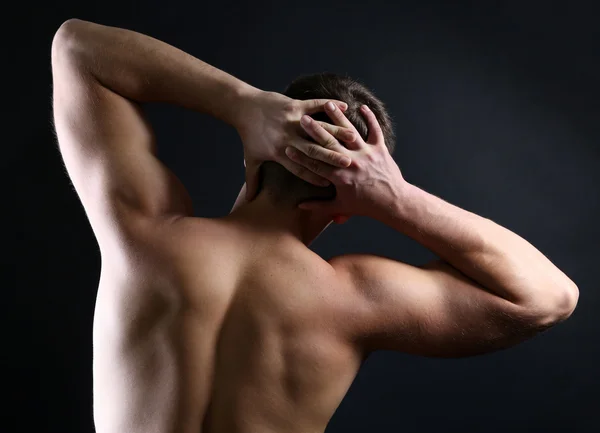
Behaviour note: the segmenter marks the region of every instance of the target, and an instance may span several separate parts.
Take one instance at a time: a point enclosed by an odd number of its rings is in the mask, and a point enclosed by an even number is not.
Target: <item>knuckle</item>
[[[343,185],[346,186],[348,186],[352,184],[352,181],[351,176],[346,173],[340,173],[338,176],[338,182]]]
[[[338,183],[343,184],[342,179],[344,175],[344,169],[335,169],[331,171],[330,176],[332,182],[336,184]]]
[[[390,153],[389,152],[387,148],[383,142],[383,145],[381,146],[373,147],[374,152],[377,156],[379,158],[385,158],[386,155]]]
[[[291,100],[283,105],[282,110],[286,115],[290,115],[298,111],[299,107],[298,101],[294,100]]]
[[[332,137],[328,137],[325,142],[324,147],[329,148],[329,149],[335,147],[335,146],[337,143],[337,141]]]
[[[308,157],[314,158],[318,155],[319,151],[318,146],[314,145],[309,145],[311,146],[308,146],[306,153]]]

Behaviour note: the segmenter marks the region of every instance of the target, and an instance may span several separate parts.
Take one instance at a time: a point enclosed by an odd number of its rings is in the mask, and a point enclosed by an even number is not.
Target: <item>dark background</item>
[[[599,199],[600,31],[593,3],[507,2],[383,2],[373,0],[360,2],[215,2],[145,2],[9,3],[16,10],[3,13],[4,106],[1,168],[7,187],[1,202],[5,244],[2,266],[4,337],[2,347],[3,399],[1,432],[92,432],[92,324],[100,258],[92,230],[64,171],[51,126],[50,46],[53,34],[64,20],[74,17],[137,30],[177,46],[207,62],[265,90],[281,91],[297,75],[327,70],[350,75],[364,82],[387,104],[396,123],[398,138],[395,158],[408,181],[452,203],[493,220],[526,238],[575,281],[581,291],[579,305],[570,320],[519,346],[495,354],[459,360],[438,360],[381,351],[370,357],[328,427],[327,432],[599,432],[600,340],[596,317],[600,304],[597,280],[600,209]],[[192,194],[197,215],[218,216],[228,212],[243,181],[242,148],[236,131],[212,118],[175,107],[155,106],[148,109],[158,137],[159,156],[179,176]],[[434,258],[432,252],[375,221],[357,218],[324,233],[312,247],[323,255],[355,251],[386,254],[415,265]]]

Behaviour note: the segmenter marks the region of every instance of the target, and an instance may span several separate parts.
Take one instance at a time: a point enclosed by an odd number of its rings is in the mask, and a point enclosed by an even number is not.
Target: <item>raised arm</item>
[[[109,250],[116,244],[124,245],[125,226],[131,222],[147,218],[159,219],[193,215],[192,201],[181,182],[156,156],[156,145],[153,132],[138,103],[159,102],[174,104],[213,116],[235,127],[242,137],[246,159],[252,166],[246,180],[255,188],[260,160],[280,160],[284,166],[310,182],[319,183],[324,179],[287,159],[283,151],[285,144],[305,147],[313,145],[294,131],[302,114],[321,111],[325,100],[296,101],[279,94],[260,90],[166,43],[136,32],[74,19],[65,22],[56,33],[52,46],[53,98],[54,119],[60,150],[69,175],[82,202],[102,250]],[[340,155],[318,146],[316,155],[327,161],[339,163]]]
[[[88,73],[102,86],[127,99],[138,102],[161,102],[177,105],[213,116],[233,126],[238,125],[245,106],[241,101],[249,99],[260,90],[228,74],[173,46],[149,36],[130,30],[108,26],[76,19],[72,19],[65,22],[56,33],[53,50],[53,54],[59,54],[54,60],[64,59],[65,53],[78,63],[81,73]]]
[[[131,224],[142,219],[159,219],[193,215],[192,202],[182,183],[156,156],[156,145],[152,129],[144,117],[139,102],[162,102],[175,104],[214,116],[233,125],[239,123],[240,111],[256,89],[168,44],[132,31],[72,19],[65,22],[56,33],[52,46],[53,98],[54,120],[60,151],[72,182],[84,206],[104,257],[108,259],[116,246],[129,245],[124,239]]]
[[[356,327],[356,336],[365,352],[387,349],[438,357],[461,357],[485,353],[512,346],[569,317],[577,304],[578,290],[575,284],[534,247],[521,237],[494,222],[452,205],[412,185],[399,186],[397,201],[379,215],[379,219],[424,245],[443,258],[417,267],[384,257],[365,255],[344,255],[330,261],[345,279],[355,295],[360,321]]]
[[[353,163],[348,169],[337,169],[309,160],[303,155],[293,154],[293,158],[336,184],[337,198],[329,203],[318,202],[301,204],[303,208],[318,212],[349,215],[360,214],[375,218],[424,245],[441,258],[423,266],[415,267],[387,258],[370,255],[346,255],[333,258],[331,264],[346,282],[349,292],[349,302],[354,304],[355,336],[366,352],[379,349],[391,349],[432,356],[465,356],[488,352],[513,345],[570,316],[577,303],[578,291],[576,285],[538,250],[523,238],[494,222],[453,205],[405,181],[383,142],[383,136],[374,114],[368,110],[363,112],[369,123],[369,139],[365,143],[357,132],[352,148],[357,150],[340,149],[352,157]],[[352,125],[338,109],[329,113],[336,125],[353,130]],[[305,129],[316,140],[320,140],[328,134],[316,121]]]

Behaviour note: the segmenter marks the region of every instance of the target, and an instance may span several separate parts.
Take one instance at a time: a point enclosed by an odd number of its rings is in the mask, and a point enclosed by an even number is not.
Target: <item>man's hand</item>
[[[288,158],[285,153],[285,147],[291,147],[315,159],[336,167],[347,167],[351,162],[348,156],[330,148],[338,143],[334,138],[328,142],[321,141],[316,143],[302,137],[302,128],[299,123],[302,116],[324,111],[324,107],[328,99],[296,100],[279,93],[258,90],[246,98],[237,130],[243,142],[246,171],[246,200],[252,200],[256,194],[258,188],[259,168],[262,162],[269,160],[277,162],[283,166],[292,173],[306,181],[318,186],[326,186],[330,184],[323,177],[309,170],[300,164]],[[346,103],[334,100],[338,107],[344,111],[348,108]]]
[[[290,159],[335,184],[337,194],[335,200],[306,202],[299,204],[300,209],[323,211],[332,217],[341,216],[363,215],[375,218],[398,198],[398,194],[406,183],[398,166],[390,154],[385,144],[383,133],[374,113],[363,105],[361,112],[367,122],[369,133],[366,143],[361,137],[357,130],[339,109],[325,109],[329,116],[341,131],[339,135],[343,137],[351,131],[354,138],[344,140],[344,145],[340,144],[329,132],[332,127],[305,117],[308,123],[301,123],[305,131],[318,143],[322,144],[336,142],[328,146],[331,150],[350,157],[353,163],[347,168],[338,168],[314,159],[292,148],[287,148],[286,153]]]

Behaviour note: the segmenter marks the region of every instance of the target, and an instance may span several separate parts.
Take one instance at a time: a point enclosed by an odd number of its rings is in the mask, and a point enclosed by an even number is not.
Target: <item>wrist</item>
[[[231,109],[229,115],[230,119],[228,123],[239,131],[244,130],[251,122],[251,113],[259,96],[264,91],[240,80],[233,89],[232,96],[227,103]]]
[[[408,205],[415,197],[418,193],[418,188],[402,178],[391,186],[388,192],[383,199],[379,200],[379,205],[372,208],[375,212],[374,218],[388,225],[402,219]]]

